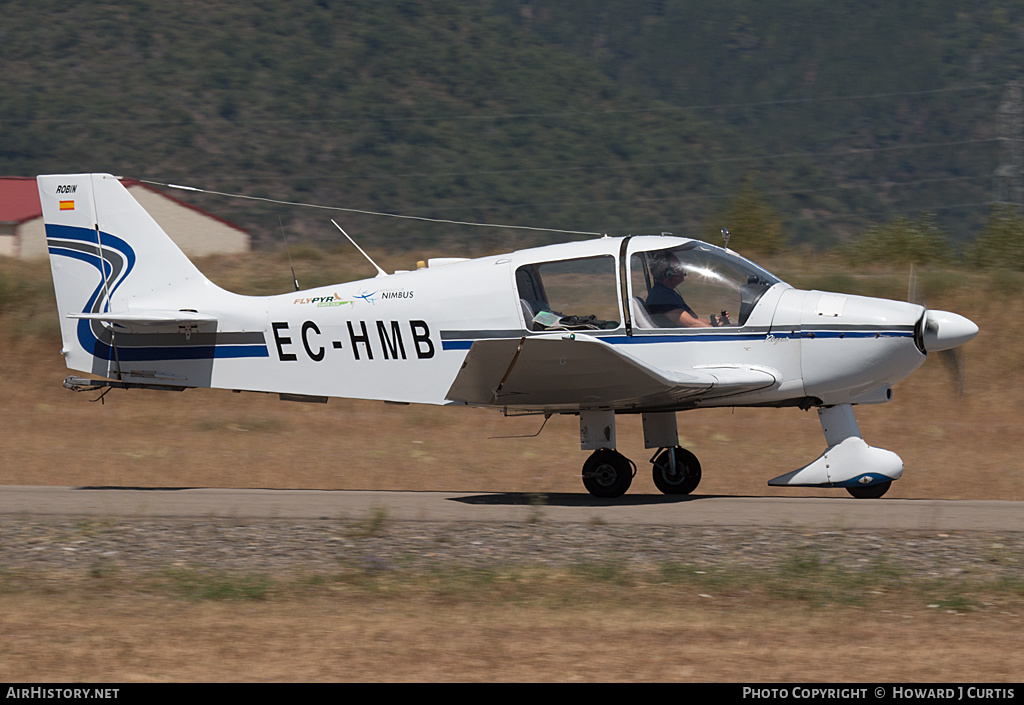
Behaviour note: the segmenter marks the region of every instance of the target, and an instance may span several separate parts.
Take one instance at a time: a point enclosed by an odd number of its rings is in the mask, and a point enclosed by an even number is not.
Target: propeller
[[[972,321],[961,315],[945,311],[928,309],[924,294],[919,290],[913,264],[911,264],[908,286],[908,301],[922,306],[926,309],[919,323],[916,335],[919,345],[925,353],[941,352],[943,361],[950,373],[959,396],[963,396],[965,389],[965,354],[961,346],[973,339],[979,331],[978,326]]]

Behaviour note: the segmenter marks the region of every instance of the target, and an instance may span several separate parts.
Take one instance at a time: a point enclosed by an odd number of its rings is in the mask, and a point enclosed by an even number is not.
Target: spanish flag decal
[[[75,210],[75,200],[63,200],[59,202],[59,211],[71,210]]]

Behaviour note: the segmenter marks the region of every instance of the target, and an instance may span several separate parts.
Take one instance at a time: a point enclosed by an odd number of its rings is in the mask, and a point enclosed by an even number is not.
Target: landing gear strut
[[[678,446],[660,451],[652,460],[653,480],[658,489],[663,493],[669,495],[688,495],[695,490],[701,479],[701,467],[699,461],[693,453]]]

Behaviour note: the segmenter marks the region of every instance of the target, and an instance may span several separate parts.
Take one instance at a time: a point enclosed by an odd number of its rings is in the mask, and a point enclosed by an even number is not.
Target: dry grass
[[[815,605],[728,586],[709,594],[688,584],[583,582],[579,576],[545,573],[520,578],[515,587],[478,583],[443,587],[429,580],[377,590],[343,584],[289,584],[290,594],[250,599],[183,599],[143,584],[125,588],[126,576],[114,577],[105,588],[65,580],[49,594],[6,594],[0,608],[0,629],[5,656],[0,662],[0,681],[179,681],[691,681],[804,682],[1018,681],[1021,615],[994,610],[961,612],[935,608],[911,591],[853,607]]]

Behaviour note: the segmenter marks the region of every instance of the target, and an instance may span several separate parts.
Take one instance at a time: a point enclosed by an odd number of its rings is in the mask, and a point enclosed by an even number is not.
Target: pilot
[[[652,277],[655,281],[646,300],[645,306],[650,314],[657,317],[669,327],[710,327],[716,324],[715,320],[706,321],[700,320],[676,289],[685,280],[686,272],[675,255],[671,253],[660,253],[653,256],[649,265]],[[728,319],[727,311],[722,313],[721,324],[727,323]]]

